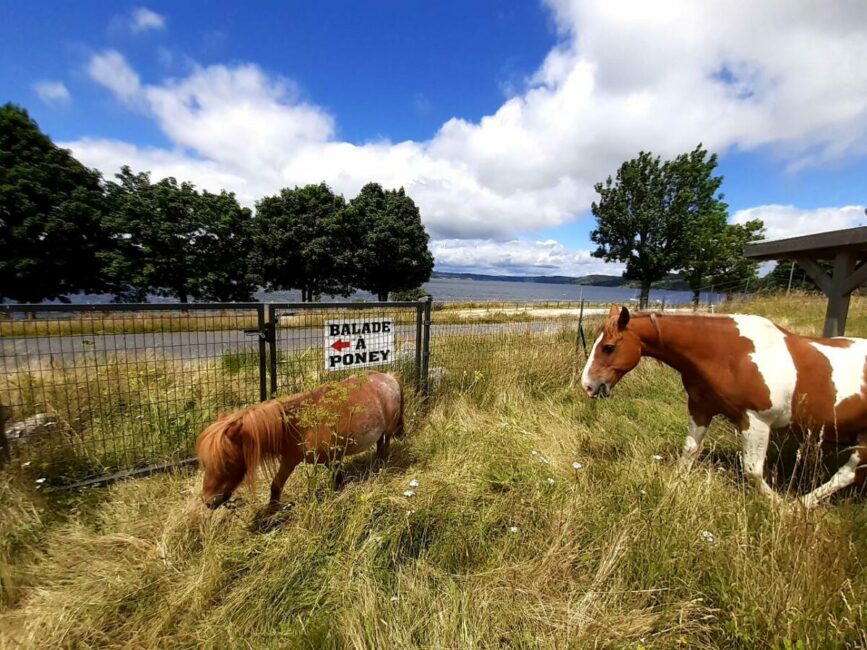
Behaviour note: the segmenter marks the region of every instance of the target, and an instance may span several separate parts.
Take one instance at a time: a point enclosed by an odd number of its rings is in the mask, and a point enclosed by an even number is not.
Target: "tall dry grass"
[[[438,397],[426,406],[412,398],[407,439],[395,445],[386,469],[374,473],[365,457],[350,464],[348,484],[339,493],[329,489],[322,471],[296,471],[283,494],[292,502],[270,523],[263,518],[266,485],[241,494],[236,509],[207,512],[196,500],[200,476],[184,472],[118,484],[56,507],[36,505],[31,489],[13,485],[0,504],[3,533],[24,540],[17,550],[3,550],[0,562],[14,569],[0,616],[0,644],[25,647],[552,648],[576,647],[823,648],[865,645],[867,521],[862,501],[847,495],[811,513],[772,504],[742,481],[737,460],[738,441],[729,426],[714,424],[703,458],[690,473],[679,473],[674,462],[686,428],[685,399],[676,374],[648,360],[622,382],[611,400],[591,402],[571,389],[573,337],[568,333],[525,335],[520,355],[502,345],[483,353],[484,341],[474,340],[452,357]]]

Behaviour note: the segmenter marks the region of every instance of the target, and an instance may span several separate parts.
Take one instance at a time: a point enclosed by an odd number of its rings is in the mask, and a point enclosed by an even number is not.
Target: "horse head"
[[[636,366],[641,357],[641,342],[637,335],[629,330],[630,313],[626,307],[618,310],[616,306],[612,306],[608,318],[596,340],[586,362],[582,375],[582,385],[585,391],[590,397],[607,396],[622,377]]]
[[[247,474],[248,460],[243,441],[243,420],[236,416],[221,414],[219,419],[202,431],[196,443],[196,452],[204,471],[203,485],[200,498],[208,508],[215,509],[227,502]]]

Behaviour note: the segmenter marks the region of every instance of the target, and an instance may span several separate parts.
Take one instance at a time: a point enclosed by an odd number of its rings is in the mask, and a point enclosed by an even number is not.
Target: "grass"
[[[685,397],[676,373],[647,360],[621,383],[611,400],[591,402],[571,388],[573,334],[532,332],[507,340],[462,337],[434,349],[432,362],[447,369],[434,400],[425,405],[411,396],[407,439],[395,445],[386,469],[374,473],[363,456],[350,463],[348,484],[339,493],[328,489],[323,470],[295,472],[283,494],[291,502],[269,526],[262,523],[266,485],[242,492],[235,509],[209,512],[196,501],[200,475],[181,471],[80,493],[44,493],[22,477],[0,479],[0,647],[564,648],[569,647],[659,648],[864,647],[867,618],[867,520],[862,501],[850,494],[813,513],[775,506],[742,481],[737,462],[738,440],[731,428],[715,422],[702,460],[689,474],[678,473],[674,461],[686,429]],[[821,327],[821,313],[801,296],[785,313],[794,320],[802,309],[814,314],[808,327]],[[770,301],[742,305],[740,312],[785,309]],[[412,498],[403,495],[412,479],[419,481]],[[247,364],[231,362],[224,372],[243,371]]]

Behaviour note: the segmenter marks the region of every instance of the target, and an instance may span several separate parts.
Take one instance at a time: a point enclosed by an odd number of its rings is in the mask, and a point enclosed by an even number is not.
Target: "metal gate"
[[[338,380],[362,368],[398,372],[404,383],[413,385],[418,392],[426,393],[428,389],[428,375],[431,301],[411,302],[339,303],[269,303],[265,330],[260,337],[268,346],[269,397],[302,391],[329,380]],[[327,360],[335,353],[326,344],[328,323],[374,323],[382,320],[393,325],[390,356],[358,367],[341,365],[330,368]],[[360,337],[354,336],[356,345]]]

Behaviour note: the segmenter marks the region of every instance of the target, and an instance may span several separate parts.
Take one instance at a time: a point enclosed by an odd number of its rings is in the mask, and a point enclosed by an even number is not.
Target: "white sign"
[[[374,319],[372,320],[346,320],[325,322],[325,367],[328,372],[387,364],[393,362],[394,338],[394,319]]]

